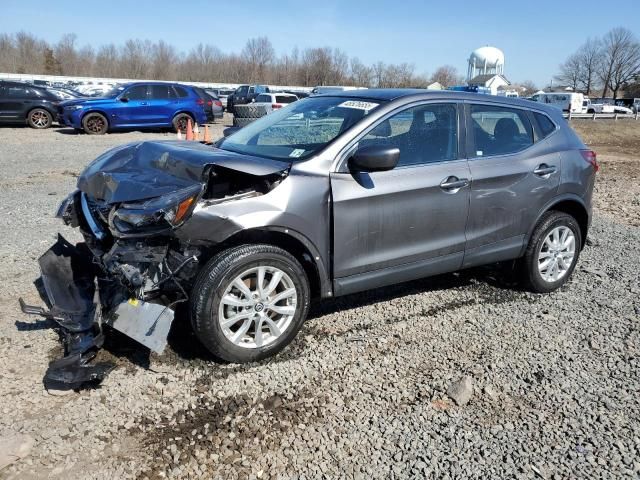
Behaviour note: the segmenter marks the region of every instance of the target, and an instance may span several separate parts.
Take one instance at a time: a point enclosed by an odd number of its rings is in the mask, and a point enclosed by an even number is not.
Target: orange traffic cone
[[[208,125],[205,124],[204,131],[204,142],[205,144],[209,144],[212,143],[212,139],[209,132]]]
[[[194,141],[199,141],[200,134],[199,127],[198,123],[196,122],[194,126]]]
[[[191,141],[194,139],[193,134],[193,130],[192,125],[190,117],[187,121],[186,134],[186,139],[187,141]]]

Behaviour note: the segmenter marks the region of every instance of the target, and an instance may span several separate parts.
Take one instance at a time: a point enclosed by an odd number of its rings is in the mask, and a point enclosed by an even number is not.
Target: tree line
[[[180,53],[175,47],[161,40],[154,42],[148,40],[130,39],[119,45],[111,43],[99,46],[79,45],[75,34],[66,34],[56,43],[49,43],[27,32],[0,34],[0,71],[9,73],[40,74],[95,77],[236,83],[257,83],[306,86],[325,85],[347,85],[373,87],[424,87],[436,81],[445,87],[463,83],[464,79],[453,66],[446,65],[439,68],[431,75],[417,73],[414,65],[410,63],[391,64],[380,62],[368,65],[337,48],[323,47],[302,49],[295,48],[290,52],[278,56],[268,37],[250,38],[239,53],[225,53],[214,45],[198,44],[185,54]]]
[[[560,72],[556,79],[576,90],[584,91],[587,96],[599,92],[603,98],[611,92],[614,98],[618,97],[619,93],[624,90],[628,92],[637,90],[640,79],[640,43],[634,34],[626,28],[619,27],[611,30],[601,38],[589,38],[576,52],[572,53],[560,67]]]

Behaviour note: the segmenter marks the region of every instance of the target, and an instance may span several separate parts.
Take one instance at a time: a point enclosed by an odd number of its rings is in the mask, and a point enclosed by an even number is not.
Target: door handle
[[[148,105],[148,102],[141,102],[140,105],[144,105],[144,106]]]
[[[450,193],[455,193],[461,188],[468,186],[470,182],[467,178],[459,178],[455,176],[449,176],[440,183],[440,187],[444,190]]]
[[[532,172],[535,174],[543,178],[548,178],[549,176],[557,171],[556,167],[552,165],[550,166],[544,163],[540,165]]]

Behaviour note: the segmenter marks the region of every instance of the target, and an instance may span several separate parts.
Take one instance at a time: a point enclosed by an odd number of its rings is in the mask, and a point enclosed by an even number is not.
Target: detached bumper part
[[[41,271],[41,295],[49,310],[42,307],[26,305],[23,300],[19,300],[21,309],[24,313],[38,315],[55,321],[61,328],[61,334],[64,345],[64,357],[51,362],[44,378],[46,388],[67,389],[78,389],[88,382],[100,382],[115,366],[109,363],[89,364],[104,343],[103,325],[110,325],[158,353],[162,353],[166,345],[166,340],[174,315],[173,310],[166,306],[135,300],[121,301],[127,297],[115,293],[113,288],[106,288],[102,292],[98,286],[105,284],[104,274],[96,265],[94,256],[84,243],[74,246],[59,235],[57,242],[38,259]],[[109,298],[101,298],[101,294],[106,294]],[[112,279],[114,285],[118,280]]]

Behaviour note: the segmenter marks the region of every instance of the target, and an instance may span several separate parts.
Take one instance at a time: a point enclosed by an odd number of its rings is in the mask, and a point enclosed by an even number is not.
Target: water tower
[[[502,75],[504,72],[504,54],[500,49],[490,46],[485,46],[477,49],[472,52],[468,60],[468,65],[467,80],[470,80],[478,75],[482,75],[489,74],[494,75],[498,74]]]

